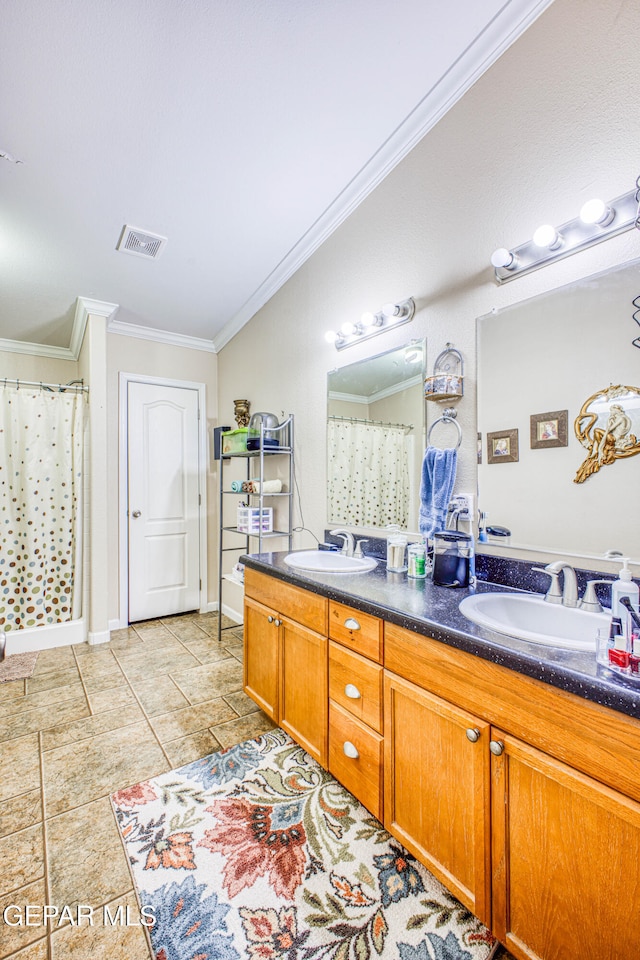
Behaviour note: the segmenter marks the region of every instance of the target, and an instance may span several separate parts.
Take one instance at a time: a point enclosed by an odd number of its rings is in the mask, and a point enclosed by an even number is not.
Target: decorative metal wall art
[[[573,482],[581,483],[605,465],[612,464],[618,459],[630,457],[640,453],[640,388],[626,385],[612,385],[599,391],[585,401],[574,423],[574,428],[577,439],[588,451],[588,455],[578,470]]]
[[[250,401],[243,399],[233,400],[234,406],[234,418],[240,428],[248,426],[249,421]]]

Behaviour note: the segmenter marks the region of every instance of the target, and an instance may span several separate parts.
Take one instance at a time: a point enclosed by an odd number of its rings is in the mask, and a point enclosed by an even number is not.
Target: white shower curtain
[[[82,392],[50,392],[41,388],[2,386],[0,381],[0,631],[40,626],[77,619],[81,613],[83,441],[85,398]]]
[[[328,480],[329,518],[332,523],[377,527],[395,524],[406,527],[408,522],[409,500],[409,463],[406,427],[328,418]]]

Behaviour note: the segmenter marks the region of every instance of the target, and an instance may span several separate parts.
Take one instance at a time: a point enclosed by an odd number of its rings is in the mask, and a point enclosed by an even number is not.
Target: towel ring
[[[451,410],[445,410],[444,414],[436,420],[434,422],[429,429],[427,435],[427,443],[430,444],[432,431],[435,426],[441,422],[449,422],[454,424],[458,432],[458,440],[455,449],[457,450],[461,446],[462,438],[462,429],[456,418],[458,412],[453,409]]]

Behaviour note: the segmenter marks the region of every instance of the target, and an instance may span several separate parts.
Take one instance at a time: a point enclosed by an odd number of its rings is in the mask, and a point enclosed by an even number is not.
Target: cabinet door
[[[278,722],[278,631],[277,616],[273,611],[248,597],[244,599],[244,665],[243,670],[244,690],[274,722]]]
[[[328,685],[328,659],[326,638],[291,620],[283,618],[280,628],[280,659],[279,724],[287,732],[312,756],[324,767],[327,763]]]
[[[490,845],[489,826],[489,724],[406,681],[387,673],[385,677],[384,727],[385,771],[384,823],[386,828],[395,836],[483,922],[489,922]]]
[[[640,804],[511,737],[493,729],[492,740],[505,746],[502,755],[492,757],[493,898],[493,932],[516,957],[549,960],[631,960],[640,956]]]

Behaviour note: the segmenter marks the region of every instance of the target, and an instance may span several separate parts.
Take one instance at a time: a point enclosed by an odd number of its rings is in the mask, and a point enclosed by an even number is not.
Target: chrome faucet
[[[578,607],[578,592],[576,575],[572,566],[565,561],[560,560],[549,564],[543,568],[533,567],[536,571],[545,573],[551,577],[551,584],[545,596],[545,601],[558,604],[562,604],[568,607]],[[563,572],[563,588],[561,594],[559,584],[559,574]]]
[[[354,551],[355,543],[353,534],[349,531],[343,528],[337,528],[329,532],[333,536],[340,536],[343,540],[343,546],[340,552],[345,555],[350,557],[354,555]]]

